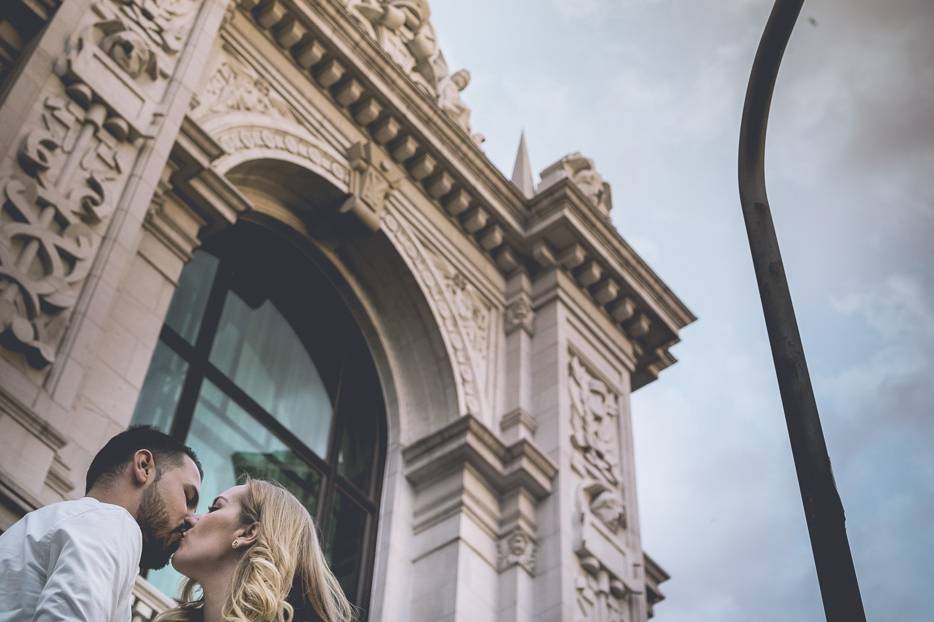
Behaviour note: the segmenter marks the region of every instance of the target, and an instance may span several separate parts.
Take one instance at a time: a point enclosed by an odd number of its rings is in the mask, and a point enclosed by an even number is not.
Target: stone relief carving
[[[470,134],[469,116],[471,110],[461,101],[460,94],[469,83],[470,75],[465,69],[451,73],[440,49],[436,32],[430,21],[430,8],[427,0],[345,0],[346,8],[369,36],[377,41],[390,58],[428,95],[436,99],[440,108],[456,123]],[[478,135],[473,135],[474,140],[479,143],[484,139]]]
[[[343,213],[349,212],[354,214],[369,228],[374,231],[379,229],[381,216],[387,196],[402,180],[403,174],[382,151],[369,142],[354,143],[348,150],[348,159],[352,171],[350,183],[350,196],[338,210]]]
[[[597,480],[589,480],[581,485],[578,499],[581,523],[587,521],[591,516],[600,521],[613,535],[627,528],[627,518],[622,496],[617,489]]]
[[[467,335],[459,320],[461,313],[455,311],[457,304],[449,298],[448,290],[444,283],[444,277],[437,274],[434,264],[429,258],[426,250],[392,213],[384,209],[382,218],[383,224],[382,229],[402,252],[429,298],[440,320],[440,327],[447,343],[462,396],[464,409],[470,414],[479,415],[481,408],[481,395],[478,378],[482,377],[476,371]]]
[[[619,482],[618,428],[619,405],[617,396],[600,380],[589,371],[577,356],[571,354],[569,366],[569,389],[571,400],[571,412],[572,444],[585,460],[608,485],[617,486]]]
[[[113,0],[120,6],[121,11],[141,27],[146,36],[163,51],[171,55],[177,54],[181,50],[193,22],[193,14],[199,4],[199,0]]]
[[[593,204],[607,217],[612,207],[612,199],[610,186],[597,171],[594,161],[578,152],[574,152],[562,158],[542,171],[539,192],[565,178],[569,179],[578,186]]]
[[[523,295],[516,299],[506,307],[504,319],[504,330],[507,335],[511,334],[520,328],[526,331],[530,336],[533,334],[534,318],[534,312],[530,301],[527,296]]]
[[[536,551],[536,544],[529,534],[517,527],[497,542],[497,566],[500,573],[516,565],[520,565],[531,574],[535,575]]]
[[[35,120],[30,121],[0,180],[0,344],[23,353],[28,363],[39,370],[54,362],[70,318],[80,296],[136,152],[158,118],[158,101],[168,76],[166,57],[176,55],[183,44],[200,0],[115,0],[94,2],[74,37],[67,39],[64,54],[56,60],[55,69],[61,81],[47,84]]]
[[[254,70],[246,65],[228,60],[223,60],[218,66],[209,79],[203,93],[199,98],[199,103],[193,117],[199,119],[214,113],[241,112],[252,112],[275,116],[300,125],[299,120],[286,101],[276,93],[269,83]]]
[[[491,307],[476,288],[440,254],[428,251],[435,268],[442,277],[444,290],[466,338],[468,346],[473,354],[482,362],[487,361],[490,337]]]
[[[276,128],[249,126],[241,126],[223,130],[216,138],[218,144],[229,154],[236,154],[240,152],[255,149],[270,149],[282,151],[306,160],[313,169],[345,186],[350,183],[351,171],[346,165],[319,145],[307,139]]]
[[[23,352],[33,367],[42,368],[55,360],[55,353],[70,311],[76,302],[98,245],[100,228],[112,214],[114,183],[124,174],[124,165],[118,150],[118,139],[105,129],[108,125],[107,110],[102,104],[92,102],[85,111],[76,102],[50,95],[44,102],[39,124],[27,132],[17,153],[19,170],[0,181],[0,324],[4,346]]]
[[[581,622],[624,622],[628,619],[626,601],[630,593],[625,584],[615,576],[595,558],[591,557],[579,560],[579,573],[576,580],[577,612],[577,619]]]

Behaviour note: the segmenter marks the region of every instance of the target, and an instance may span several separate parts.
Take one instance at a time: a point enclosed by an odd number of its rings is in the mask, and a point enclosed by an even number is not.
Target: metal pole
[[[779,386],[827,622],[865,622],[865,615],[845,528],[845,514],[835,484],[777,240],[767,199],[764,170],[764,155],[768,115],[775,82],[783,54],[804,0],[776,0],[758,48],[748,84],[741,127],[739,150],[739,184],[741,203]]]

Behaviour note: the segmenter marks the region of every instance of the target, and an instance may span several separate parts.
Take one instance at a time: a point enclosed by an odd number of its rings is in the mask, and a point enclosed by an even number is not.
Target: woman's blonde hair
[[[224,622],[304,622],[314,614],[323,622],[350,622],[353,618],[353,608],[327,564],[320,546],[314,522],[304,506],[289,492],[276,482],[248,479],[244,482],[247,488],[241,502],[241,522],[245,525],[258,524],[257,539],[246,551],[235,569],[228,598],[223,607]],[[179,606],[160,615],[156,622],[190,622],[201,619],[202,598],[193,598],[197,583],[190,578],[183,586]]]

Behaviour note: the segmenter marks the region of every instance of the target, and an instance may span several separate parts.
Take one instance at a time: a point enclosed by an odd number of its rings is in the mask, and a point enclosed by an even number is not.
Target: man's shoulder
[[[97,535],[111,534],[118,537],[130,534],[139,534],[139,528],[135,520],[125,508],[88,497],[64,501],[48,505],[31,512],[24,518],[27,523],[27,531],[52,533],[62,531],[71,531],[76,528],[81,530],[93,525],[93,530]]]

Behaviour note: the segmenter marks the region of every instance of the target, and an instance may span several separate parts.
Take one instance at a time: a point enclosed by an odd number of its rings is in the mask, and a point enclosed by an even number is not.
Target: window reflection
[[[234,291],[229,291],[210,357],[212,362],[241,388],[287,427],[321,457],[326,455],[332,408],[326,389],[307,351],[278,309],[267,299],[253,309]]]

